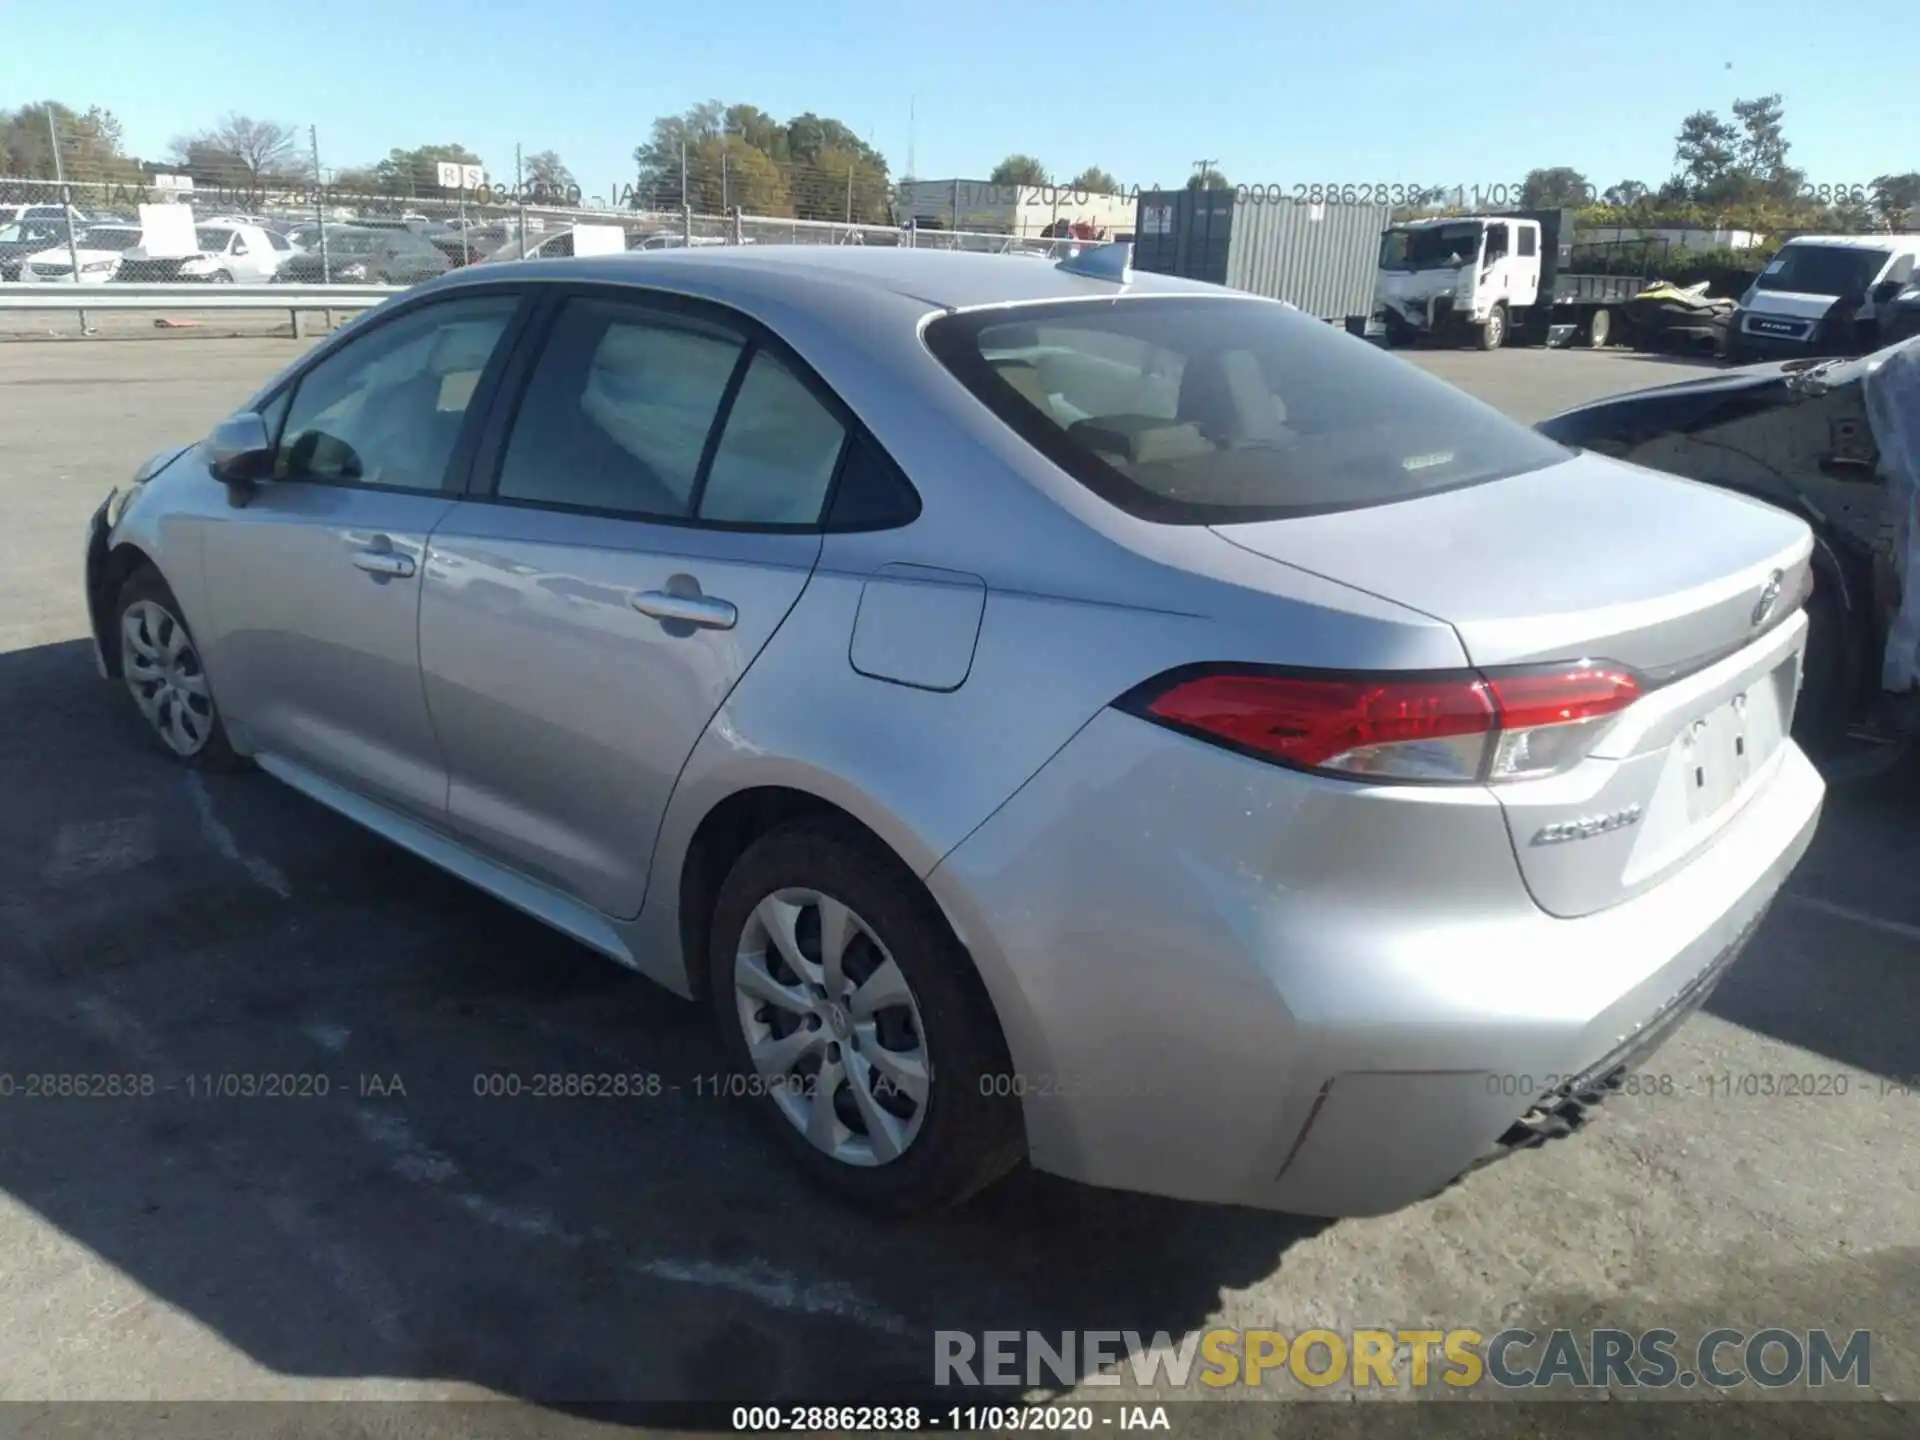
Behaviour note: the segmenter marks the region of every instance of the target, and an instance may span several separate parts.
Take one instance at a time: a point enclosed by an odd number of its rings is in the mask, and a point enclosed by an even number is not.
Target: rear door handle
[[[398,577],[412,577],[416,572],[416,563],[410,556],[392,551],[376,550],[361,550],[354,553],[351,558],[353,564],[362,570],[376,575]]]
[[[737,608],[731,602],[713,597],[675,594],[663,591],[651,590],[636,595],[632,601],[633,607],[641,613],[661,620],[678,621],[699,627],[726,630],[734,627],[738,617]]]

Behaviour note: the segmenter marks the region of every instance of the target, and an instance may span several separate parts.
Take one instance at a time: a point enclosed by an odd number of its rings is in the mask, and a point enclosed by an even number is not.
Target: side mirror
[[[205,443],[212,477],[228,487],[231,504],[244,505],[259,482],[271,473],[274,456],[272,441],[262,417],[251,412],[230,417],[219,424]]]
[[[1889,280],[1874,286],[1870,294],[1871,300],[1878,305],[1892,301],[1906,286],[1907,281]]]

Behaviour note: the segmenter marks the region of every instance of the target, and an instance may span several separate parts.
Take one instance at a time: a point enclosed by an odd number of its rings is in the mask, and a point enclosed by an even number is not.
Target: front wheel
[[[222,284],[233,284],[233,276],[229,272],[222,270],[213,273],[210,277],[211,283]]]
[[[121,676],[141,716],[174,757],[190,765],[211,769],[241,768],[245,763],[231,747],[196,644],[175,597],[156,570],[144,565],[130,576],[120,590],[116,610]]]
[[[709,967],[713,1007],[733,1070],[727,1086],[763,1111],[782,1146],[817,1180],[856,1203],[895,1213],[927,1212],[958,1204],[1012,1168],[1022,1156],[1024,1135],[1003,1039],[977,976],[931,899],[907,867],[851,825],[805,820],[778,828],[751,844],[723,884],[715,907]]]
[[[1496,305],[1478,330],[1478,348],[1487,351],[1498,349],[1503,345],[1507,337],[1508,319],[1505,305]]]
[[[1587,339],[1591,348],[1604,349],[1609,345],[1612,333],[1612,325],[1610,313],[1607,309],[1601,308],[1594,311],[1588,323]]]

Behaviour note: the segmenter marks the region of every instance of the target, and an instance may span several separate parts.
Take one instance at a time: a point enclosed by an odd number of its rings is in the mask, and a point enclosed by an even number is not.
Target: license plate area
[[[1776,749],[1781,733],[1778,675],[1769,674],[1691,722],[1676,743],[1689,820],[1696,823],[1713,817],[1733,799]]]

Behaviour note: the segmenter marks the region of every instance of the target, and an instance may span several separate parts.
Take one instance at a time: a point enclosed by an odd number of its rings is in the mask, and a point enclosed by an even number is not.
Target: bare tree
[[[172,141],[174,159],[195,172],[218,170],[225,173],[206,177],[226,183],[256,186],[268,178],[304,172],[305,160],[292,127],[232,113],[208,130]]]

